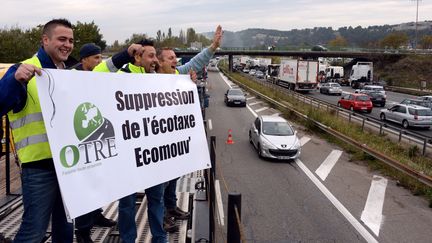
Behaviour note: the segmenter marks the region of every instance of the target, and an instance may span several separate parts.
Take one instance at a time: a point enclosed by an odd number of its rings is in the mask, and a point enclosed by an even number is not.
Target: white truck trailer
[[[292,90],[297,91],[307,92],[316,90],[318,83],[318,75],[319,65],[318,61],[312,60],[302,60],[290,59],[281,60],[278,77],[277,84]]]

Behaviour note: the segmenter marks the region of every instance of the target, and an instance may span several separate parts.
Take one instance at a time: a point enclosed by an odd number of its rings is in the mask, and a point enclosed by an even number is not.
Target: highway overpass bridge
[[[267,56],[290,57],[300,57],[304,59],[316,59],[320,57],[345,58],[350,58],[366,60],[374,62],[387,61],[395,61],[399,59],[403,58],[409,55],[430,55],[430,53],[389,53],[378,51],[363,51],[359,52],[351,51],[274,51],[252,50],[220,50],[215,53],[215,56],[228,56],[230,71],[232,71],[233,63],[233,56],[259,56],[263,57]],[[176,51],[176,55],[179,57],[190,57],[196,55],[199,51]]]

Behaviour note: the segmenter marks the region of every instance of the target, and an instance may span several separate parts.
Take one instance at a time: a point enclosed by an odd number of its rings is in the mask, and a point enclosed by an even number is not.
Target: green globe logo
[[[74,117],[74,127],[77,138],[81,141],[88,138],[100,128],[104,122],[104,118],[103,118],[101,113],[97,107],[91,103],[87,102],[78,106],[75,112]]]

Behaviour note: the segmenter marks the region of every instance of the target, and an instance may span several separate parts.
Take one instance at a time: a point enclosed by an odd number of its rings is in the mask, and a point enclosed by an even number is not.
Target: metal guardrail
[[[274,100],[273,99],[234,80],[230,75],[223,71],[226,76],[230,77],[231,80],[236,83],[243,88],[256,95],[262,98],[268,102],[284,110],[288,110],[294,113],[299,117],[312,123],[323,131],[337,138],[350,144],[351,145],[359,147],[360,149],[373,157],[398,170],[405,174],[410,176],[430,187],[432,187],[432,177],[431,177],[420,172],[414,170],[406,165],[401,163],[394,159],[376,150],[358,142],[336,131],[325,125],[318,122],[299,112],[293,108]],[[322,103],[321,101],[293,92],[289,92],[294,96],[297,96],[303,98],[303,102],[307,104],[308,100],[312,106],[313,102]],[[336,109],[340,112],[345,112],[338,108]],[[348,115],[351,117],[352,113]],[[382,124],[380,126],[382,129]],[[364,121],[367,119],[363,119]]]

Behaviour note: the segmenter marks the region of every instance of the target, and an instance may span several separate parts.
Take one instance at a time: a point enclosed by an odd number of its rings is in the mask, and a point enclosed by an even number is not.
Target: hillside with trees
[[[404,45],[408,47],[414,46],[415,40],[415,22],[396,25],[370,26],[365,28],[360,26],[354,27],[343,27],[334,30],[330,27],[318,27],[307,29],[296,29],[285,31],[266,29],[249,29],[235,32],[225,31],[222,47],[227,48],[241,48],[264,49],[270,46],[274,46],[280,50],[286,50],[304,48],[309,48],[315,45],[328,45],[336,47],[334,40],[342,40],[342,46],[352,48],[392,48],[381,41],[390,34],[394,34],[398,36],[402,35],[406,37]],[[426,36],[432,39],[432,21],[424,21],[418,23],[418,37],[419,47],[421,47],[421,40]],[[203,34],[210,38],[214,33],[208,32]],[[424,48],[430,48],[431,44],[424,46]]]

